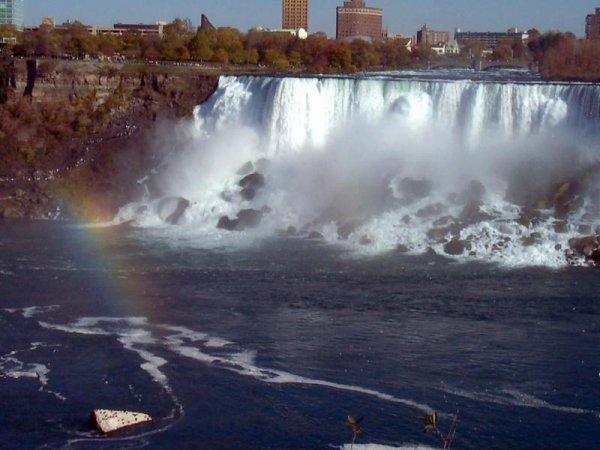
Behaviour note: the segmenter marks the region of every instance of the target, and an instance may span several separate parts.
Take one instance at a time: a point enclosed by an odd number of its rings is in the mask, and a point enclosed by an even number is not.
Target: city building
[[[164,32],[164,28],[169,24],[165,21],[160,21],[155,24],[114,24],[112,28],[107,28],[99,27],[96,25],[84,25],[88,32],[93,35],[104,34],[117,36],[121,36],[130,32],[134,32],[139,34],[142,36],[157,36],[162,39]],[[56,29],[64,29],[66,25],[55,25],[53,17],[44,17],[40,26],[50,27]],[[25,31],[36,31],[40,27],[24,27]]]
[[[424,26],[417,32],[417,45],[427,45],[441,47],[450,40],[448,31],[437,31],[428,29],[426,25],[422,25]]]
[[[467,42],[471,42],[475,41],[480,42],[484,45],[484,50],[494,50],[499,43],[504,42],[509,42],[520,41],[525,44],[529,38],[528,34],[524,32],[520,32],[517,28],[512,28],[504,32],[463,32],[458,29],[457,30],[454,37],[461,47]]]
[[[600,8],[595,8],[595,14],[591,14],[586,17],[586,26],[585,30],[586,34],[586,39],[596,39],[600,38]]]
[[[344,5],[337,7],[336,39],[341,40],[351,40],[359,38],[371,41],[381,40],[383,35],[383,9],[377,8],[367,7],[365,1],[361,0],[349,0],[344,2]]]
[[[302,29],[308,31],[308,16],[309,0],[282,0],[282,29],[291,30],[295,30]]]
[[[10,25],[14,26],[18,30],[22,30],[24,25],[24,0],[0,0],[0,25]]]
[[[8,25],[14,27],[15,30],[22,31],[24,24],[24,0],[0,0],[0,25]],[[0,35],[0,44],[12,43],[16,42],[16,35],[15,37],[11,31]]]

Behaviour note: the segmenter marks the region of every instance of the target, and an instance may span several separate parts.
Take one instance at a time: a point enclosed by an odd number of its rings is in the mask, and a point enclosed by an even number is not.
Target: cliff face
[[[22,96],[29,82],[24,61],[16,61],[14,83],[8,90],[8,99],[0,108],[0,219],[34,219],[73,218],[88,221],[104,221],[113,217],[118,207],[140,195],[138,181],[156,164],[154,141],[158,127],[189,119],[194,107],[207,99],[217,87],[219,77],[198,75],[190,71],[162,72],[145,67],[133,68],[114,64],[44,61],[37,61],[37,74],[31,96]]]

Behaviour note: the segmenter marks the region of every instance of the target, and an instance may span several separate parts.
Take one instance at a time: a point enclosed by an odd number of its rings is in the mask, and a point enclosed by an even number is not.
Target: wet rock
[[[555,221],[554,224],[554,231],[557,233],[567,233],[568,231],[568,222],[563,220],[559,220],[561,221]]]
[[[396,247],[396,251],[400,253],[406,253],[410,251],[409,247],[403,244],[398,244]]]
[[[265,186],[265,179],[263,175],[257,172],[254,172],[242,178],[239,182],[239,186],[245,189],[250,189],[257,190]]]
[[[260,223],[263,216],[263,212],[259,210],[249,209],[244,209],[239,212],[237,216],[238,220],[240,221],[240,225],[244,228],[253,228],[257,227]]]
[[[452,255],[461,255],[467,250],[471,250],[471,243],[468,241],[455,238],[445,244],[444,249],[445,253]]]
[[[580,238],[573,238],[568,241],[570,249],[577,255],[583,256],[586,260],[595,264],[600,264],[600,236],[587,236]]]
[[[588,234],[588,235],[592,232],[592,228],[591,225],[584,224],[580,224],[578,228],[578,232],[581,234]]]
[[[360,237],[359,244],[364,246],[369,245],[373,243],[372,239],[365,235],[364,235]]]
[[[217,224],[217,229],[224,229],[230,231],[242,231],[249,228],[256,228],[262,222],[263,212],[259,210],[249,209],[245,209],[238,212],[236,219],[230,219],[226,215],[220,218]]]
[[[530,246],[538,244],[542,243],[541,242],[541,234],[537,232],[533,232],[527,237],[522,238],[521,243],[522,241],[523,246]]]
[[[519,219],[518,217],[517,222],[518,223],[526,228],[530,228],[540,223],[543,217],[542,212],[536,209],[527,208],[523,208],[520,213]]]
[[[344,240],[348,239],[349,235],[357,229],[365,221],[361,219],[352,219],[347,221],[338,227],[338,234],[339,238]]]
[[[431,224],[436,227],[442,227],[446,226],[455,221],[455,217],[448,215],[446,215],[436,220]]]
[[[256,195],[256,190],[252,188],[245,188],[240,191],[240,194],[244,200],[246,200],[250,201],[254,199]]]
[[[441,227],[430,229],[426,234],[428,238],[435,241],[439,243],[446,242],[446,236],[450,234],[455,237],[459,235],[464,228],[464,224],[460,223],[453,223],[446,227]]]
[[[167,223],[174,225],[178,223],[183,215],[190,205],[190,201],[181,197],[167,197],[159,200],[157,207],[157,213],[161,220]]]
[[[97,409],[90,414],[89,423],[90,427],[106,434],[125,428],[153,421],[149,415],[143,413],[137,412],[115,410]]]
[[[288,236],[297,236],[298,234],[298,230],[293,226],[288,226],[288,227],[285,233]]]
[[[403,224],[407,225],[411,223],[412,218],[408,215],[404,215],[401,220]]]
[[[417,211],[416,215],[421,218],[431,218],[437,216],[439,216],[447,211],[447,207],[441,203],[435,203],[437,204],[432,204],[425,207]]]
[[[481,210],[481,204],[479,200],[475,200],[468,203],[463,209],[459,217],[461,221],[470,224],[474,224],[482,222],[487,221],[493,220],[495,217]]]
[[[319,240],[323,240],[324,238],[324,237],[321,233],[314,231],[308,235],[308,239]]]

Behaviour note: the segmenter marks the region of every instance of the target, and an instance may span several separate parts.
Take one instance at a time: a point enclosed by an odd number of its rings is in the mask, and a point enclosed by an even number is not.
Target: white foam
[[[468,391],[444,385],[441,390],[450,394],[463,397],[482,402],[486,402],[498,404],[540,409],[544,409],[569,414],[591,414],[600,418],[600,411],[556,405],[550,403],[529,394],[524,393],[516,389],[512,388],[501,389],[497,392],[484,391],[486,392],[478,392]]]
[[[349,450],[353,449],[360,450],[437,450],[437,448],[419,444],[402,444],[399,446],[391,446],[375,444],[363,444],[355,443],[353,444],[346,444],[339,448],[343,450]]]

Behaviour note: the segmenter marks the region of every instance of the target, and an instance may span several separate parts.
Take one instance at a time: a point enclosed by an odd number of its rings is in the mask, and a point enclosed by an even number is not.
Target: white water
[[[154,195],[122,208],[115,222],[134,220],[138,226],[156,228],[170,239],[196,246],[219,246],[238,245],[294,227],[302,237],[318,231],[329,242],[339,242],[366,253],[390,251],[401,245],[417,255],[430,248],[444,254],[444,243],[453,236],[432,238],[426,232],[456,222],[467,202],[472,179],[484,186],[481,211],[490,217],[463,225],[457,237],[470,242],[471,247],[462,257],[499,261],[507,265],[564,266],[568,238],[580,235],[579,225],[593,229],[600,224],[598,217],[597,178],[588,176],[579,195],[581,205],[569,214],[566,232],[556,233],[554,211],[546,210],[544,218],[529,229],[516,222],[522,207],[507,198],[508,189],[522,195],[539,191],[551,196],[562,183],[582,180],[581,174],[599,159],[600,87],[589,85],[528,84],[468,81],[429,81],[382,79],[222,77],[218,91],[196,111],[194,124],[176,129],[177,150],[170,151],[159,174],[153,176]],[[241,209],[258,209],[269,206],[258,229],[235,232],[215,229],[222,215],[233,219]],[[165,224],[158,210],[158,197],[179,196],[192,202],[176,226]],[[251,201],[242,198],[238,181],[253,170],[265,175],[266,184]],[[401,186],[408,180],[428,183],[427,193],[415,196]],[[537,233],[535,246],[522,244],[533,233]],[[240,175],[239,168],[251,161],[254,168]],[[339,226],[353,224],[346,233],[340,233]]]

